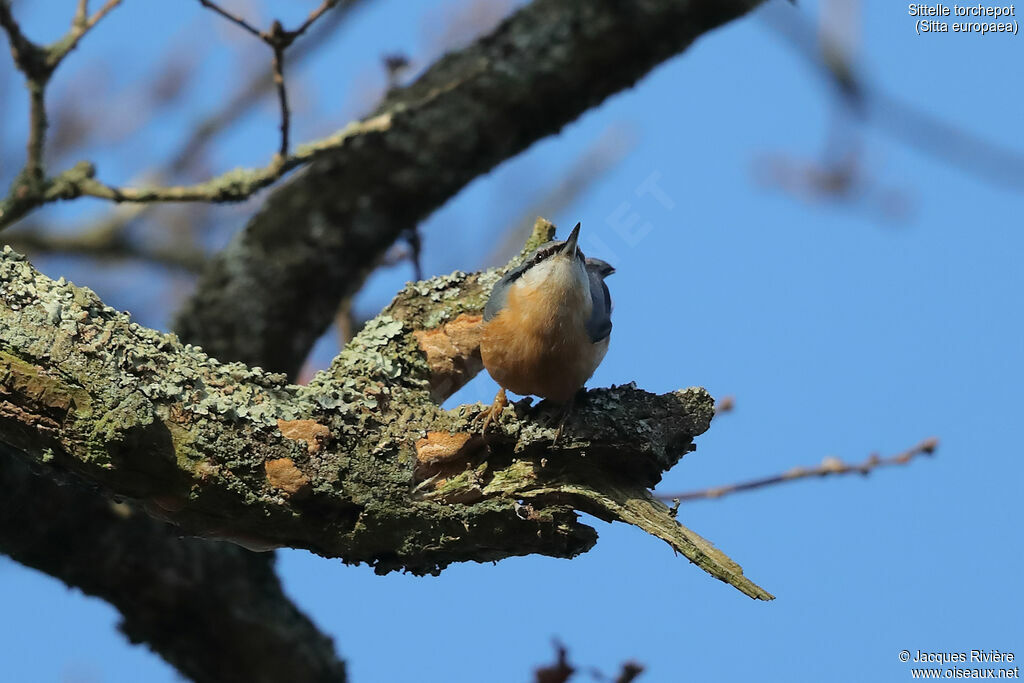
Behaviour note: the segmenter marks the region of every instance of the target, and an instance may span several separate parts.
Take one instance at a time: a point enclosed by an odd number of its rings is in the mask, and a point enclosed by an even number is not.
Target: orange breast
[[[481,344],[481,353],[484,366],[499,385],[517,394],[538,396],[561,402],[570,400],[590,377],[600,362],[607,348],[607,339],[595,345],[588,336],[581,316],[572,314],[574,307],[564,303],[552,305],[542,300],[536,292],[525,292],[516,288],[509,292],[505,309],[485,324]]]

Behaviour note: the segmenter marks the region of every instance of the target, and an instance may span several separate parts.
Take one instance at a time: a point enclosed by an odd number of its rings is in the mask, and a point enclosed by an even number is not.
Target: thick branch
[[[345,667],[334,655],[332,643],[287,599],[274,572],[272,553],[254,554],[232,544],[180,537],[180,530],[127,505],[111,503],[105,496],[70,483],[62,485],[31,469],[0,442],[0,519],[0,552],[113,604],[123,614],[121,629],[132,642],[144,642],[187,677],[201,683],[307,681],[342,683],[345,679]],[[60,513],[44,515],[41,506]]]
[[[252,548],[299,547],[350,562],[368,562],[381,572],[402,568],[417,573],[436,573],[452,561],[489,561],[533,552],[568,558],[592,546],[595,532],[578,521],[573,508],[639,526],[662,538],[712,574],[754,597],[771,597],[744,577],[736,564],[680,525],[647,492],[710,424],[713,400],[700,388],[657,396],[629,387],[590,391],[555,447],[551,448],[560,411],[521,404],[506,409],[486,443],[474,426],[480,405],[444,412],[432,401],[475,372],[469,360],[453,380],[439,334],[470,359],[478,353],[469,339],[489,289],[500,273],[457,274],[411,285],[346,347],[330,368],[305,387],[290,386],[282,376],[210,359],[200,350],[131,323],[127,316],[104,306],[90,291],[46,279],[8,248],[0,262],[0,439],[31,459],[65,469],[134,499],[198,536],[230,539]]]
[[[127,216],[117,215],[73,234],[65,234],[44,231],[40,225],[32,225],[4,234],[4,241],[15,249],[30,254],[61,254],[91,258],[100,261],[115,261],[134,260],[195,273],[201,270],[206,261],[206,255],[197,247],[187,244],[159,245],[137,244],[126,234]]]
[[[201,344],[221,360],[237,359],[294,375],[315,339],[327,328],[342,299],[352,294],[392,242],[479,175],[561,127],[618,90],[629,87],[655,65],[686,48],[695,38],[757,5],[759,0],[647,0],[641,3],[612,0],[535,0],[474,44],[441,59],[408,88],[396,89],[344,144],[333,149],[269,197],[261,211],[201,279],[198,292],[178,317],[184,339]]]

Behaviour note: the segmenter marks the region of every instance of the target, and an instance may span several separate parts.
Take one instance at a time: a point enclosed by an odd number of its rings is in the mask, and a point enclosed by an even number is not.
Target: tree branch
[[[630,86],[655,65],[686,48],[696,37],[758,5],[758,0],[652,0],[628,3],[611,0],[534,0],[473,45],[445,56],[408,87],[392,90],[376,111],[291,181],[274,192],[238,238],[218,257],[177,319],[184,339],[200,344],[222,360],[240,360],[295,375],[313,342],[329,325],[340,301],[358,290],[366,275],[396,238],[417,224],[474,178],[558,129],[614,92]]]
[[[316,9],[312,11],[297,30],[285,30],[280,22],[275,20],[267,32],[256,29],[242,18],[225,10],[210,0],[199,0],[200,4],[214,11],[258,38],[272,49],[273,54],[272,65],[273,81],[277,91],[281,116],[280,130],[281,134],[278,157],[275,161],[284,160],[289,152],[290,113],[284,74],[285,50],[328,10],[337,5],[340,0],[325,0]]]
[[[37,195],[45,193],[47,185],[43,160],[46,128],[48,124],[45,103],[45,89],[57,67],[91,29],[122,1],[109,0],[91,17],[87,15],[87,3],[79,1],[70,30],[59,40],[48,46],[37,45],[25,36],[11,13],[9,0],[0,0],[0,26],[7,34],[14,63],[25,77],[30,99],[29,128],[26,163],[16,179],[7,199],[0,201],[0,227],[6,226],[10,215],[18,216],[38,205]]]
[[[170,174],[174,175],[187,169],[216,134],[227,129],[243,115],[268,91],[274,87],[274,76],[272,68],[253,72],[228,100],[222,103],[217,111],[198,122],[193,128],[189,137],[172,157],[169,163]],[[314,54],[345,20],[349,11],[359,5],[363,0],[344,0],[316,24],[316,28],[308,38],[295,44],[289,51],[289,61],[293,66]]]
[[[206,254],[196,246],[187,244],[162,245],[135,244],[125,230],[132,217],[116,215],[73,234],[65,234],[45,232],[32,225],[11,231],[4,236],[4,241],[16,250],[33,254],[64,254],[91,258],[99,261],[116,260],[134,260],[195,273],[200,272],[207,261]]]
[[[249,24],[245,19],[224,9],[217,4],[208,0],[198,0],[201,5],[213,11],[241,28],[255,37],[262,39],[262,31]]]
[[[898,454],[884,458],[874,453],[861,463],[847,463],[835,457],[825,457],[820,465],[813,467],[796,467],[777,475],[721,486],[681,493],[669,494],[658,493],[656,497],[661,500],[668,500],[676,503],[704,499],[717,499],[729,494],[756,489],[805,478],[853,474],[867,475],[877,468],[910,463],[916,457],[922,455],[932,455],[938,447],[938,439],[933,437],[925,440],[910,449]]]
[[[759,599],[772,597],[743,576],[741,568],[699,536],[676,523],[665,506],[653,499],[648,489],[692,447],[692,438],[709,428],[714,402],[701,388],[655,396],[629,386],[591,391],[567,425],[557,447],[552,447],[560,411],[544,404],[532,409],[526,400],[506,409],[485,441],[474,426],[484,409],[478,405],[443,411],[434,402],[476,372],[474,339],[485,297],[501,271],[452,275],[410,285],[344,349],[328,369],[303,388],[287,384],[284,377],[234,363],[221,364],[198,349],[131,323],[127,316],[103,305],[90,291],[45,278],[8,247],[0,263],[0,439],[34,461],[63,469],[131,498],[197,536],[229,539],[251,548],[299,547],[349,562],[368,562],[380,573],[399,569],[434,574],[455,561],[489,561],[532,552],[570,558],[594,544],[595,532],[578,521],[574,509],[638,526],[661,538],[716,577]],[[554,227],[541,223],[539,233],[550,234]]]
[[[91,162],[83,161],[52,177],[47,177],[42,164],[45,130],[47,125],[44,98],[46,85],[54,69],[90,28],[122,0],[111,0],[87,22],[79,23],[80,7],[71,31],[60,41],[44,49],[25,39],[10,13],[6,0],[0,0],[0,26],[8,32],[16,64],[26,75],[31,104],[27,163],[25,169],[14,182],[6,198],[0,200],[0,229],[10,226],[33,210],[48,203],[88,196],[119,202],[140,202],[144,203],[194,201],[226,202],[244,200],[325,151],[346,145],[353,134],[365,132],[365,127],[353,123],[329,137],[305,145],[295,154],[289,155],[290,116],[283,71],[285,50],[330,8],[338,4],[339,0],[327,0],[310,14],[298,29],[289,31],[275,21],[269,30],[261,31],[209,0],[200,2],[259,38],[273,50],[272,70],[281,112],[281,135],[278,151],[266,166],[258,169],[235,169],[198,184],[182,186],[120,187],[110,185],[96,179],[96,169]]]
[[[70,482],[61,485],[43,474],[31,472],[28,465],[0,441],[0,519],[0,550],[16,561],[39,570],[111,603],[122,613],[121,629],[133,643],[145,642],[184,675],[199,683],[277,683],[288,680],[344,683],[345,666],[335,657],[332,643],[285,596],[273,568],[273,554],[254,554],[232,544],[180,537],[180,530],[125,504],[114,504],[102,495]],[[40,506],[59,513],[46,514]]]
[[[961,126],[936,116],[931,109],[914,104],[911,100],[886,92],[866,78],[827,34],[821,34],[805,13],[782,7],[763,15],[764,20],[819,71],[833,85],[849,112],[862,122],[871,123],[921,153],[935,158],[994,185],[1019,192],[1024,190],[1024,156],[1011,147],[980,136]]]

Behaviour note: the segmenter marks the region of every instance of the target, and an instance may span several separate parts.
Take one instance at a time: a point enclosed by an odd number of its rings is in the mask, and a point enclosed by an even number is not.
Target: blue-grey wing
[[[589,277],[592,302],[592,313],[586,324],[587,331],[592,341],[596,343],[608,337],[612,329],[611,314],[612,304],[609,290],[602,276],[603,268],[593,267],[588,263],[587,271]]]
[[[504,275],[493,287],[489,298],[484,309],[484,320],[488,321],[495,317],[506,305],[509,286],[519,275],[514,276],[512,271]]]
[[[595,273],[603,279],[615,273],[615,268],[610,264],[604,260],[592,257],[585,258],[585,263],[588,273],[593,274]]]

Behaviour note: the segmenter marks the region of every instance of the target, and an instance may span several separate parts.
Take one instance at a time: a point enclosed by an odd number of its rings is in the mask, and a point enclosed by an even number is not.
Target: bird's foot
[[[487,429],[492,422],[496,422],[499,418],[501,413],[508,404],[508,399],[505,391],[503,387],[497,394],[491,406],[483,415],[485,416],[480,431],[482,435],[486,434]]]

